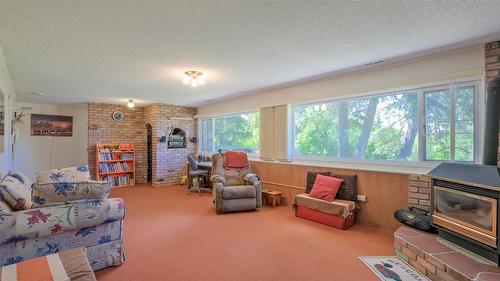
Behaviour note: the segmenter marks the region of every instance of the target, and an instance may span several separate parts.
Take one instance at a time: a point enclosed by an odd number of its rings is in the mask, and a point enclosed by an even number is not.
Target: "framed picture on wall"
[[[31,114],[31,136],[49,136],[70,137],[72,136],[73,126],[73,117],[71,116],[52,115],[36,114]]]

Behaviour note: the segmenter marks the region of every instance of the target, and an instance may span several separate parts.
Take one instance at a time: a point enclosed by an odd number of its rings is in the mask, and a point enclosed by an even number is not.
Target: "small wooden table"
[[[267,203],[273,207],[278,206],[280,205],[280,201],[282,193],[282,192],[277,191],[263,190],[262,193],[263,198]]]

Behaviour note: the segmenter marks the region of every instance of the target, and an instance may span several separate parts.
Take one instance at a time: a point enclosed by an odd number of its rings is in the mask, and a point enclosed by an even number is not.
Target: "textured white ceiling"
[[[131,98],[143,104],[157,102],[190,105],[231,95],[247,93],[260,89],[357,66],[365,62],[383,58],[388,59],[444,47],[448,48],[469,42],[480,43],[500,34],[500,1],[289,1],[245,1],[103,2],[52,2],[0,1],[0,38],[19,99],[23,101],[50,103],[65,103],[95,101],[119,103]],[[203,71],[206,75],[207,84],[198,88],[185,87],[181,82],[182,72],[191,69]],[[45,96],[37,97],[27,93],[42,92]]]

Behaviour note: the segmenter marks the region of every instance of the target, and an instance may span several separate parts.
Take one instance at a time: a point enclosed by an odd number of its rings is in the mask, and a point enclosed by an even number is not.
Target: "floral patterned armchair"
[[[90,264],[94,270],[121,264],[124,260],[122,245],[122,231],[125,209],[123,200],[118,198],[106,198],[112,185],[108,182],[91,181],[88,167],[84,166],[43,172],[37,175],[37,182],[31,188],[31,182],[25,177],[14,174],[6,176],[0,184],[0,265],[6,265],[76,247],[85,247]],[[12,185],[17,180],[24,185],[24,196],[29,187],[31,198],[22,198],[23,192],[12,192],[23,188]],[[24,202],[24,207],[12,208],[14,202]]]

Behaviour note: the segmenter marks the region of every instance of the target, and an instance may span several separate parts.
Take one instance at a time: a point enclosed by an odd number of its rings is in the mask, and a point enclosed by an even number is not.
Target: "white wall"
[[[88,161],[87,147],[88,113],[87,104],[57,105],[25,103],[21,103],[17,106],[32,107],[32,110],[24,111],[29,114],[47,114],[73,116],[73,137],[30,136],[30,115],[26,116],[16,141],[14,157],[14,169],[25,172],[32,180],[37,172],[48,169],[82,165],[86,165]]]
[[[205,105],[198,107],[198,116],[255,110],[267,106],[302,103],[324,100],[340,97],[349,97],[378,91],[387,90],[471,77],[484,76],[484,46],[477,47],[454,51],[390,65],[382,66],[364,70],[336,75],[316,81],[306,82],[292,86],[234,98]]]
[[[11,152],[10,145],[11,141],[10,137],[12,112],[12,108],[16,101],[16,97],[14,88],[4,54],[1,44],[0,45],[0,92],[3,94],[4,98],[3,102],[5,106],[4,111],[5,109],[4,129],[5,131],[3,145],[3,152],[0,153],[0,171],[2,175],[5,175],[11,167]]]

